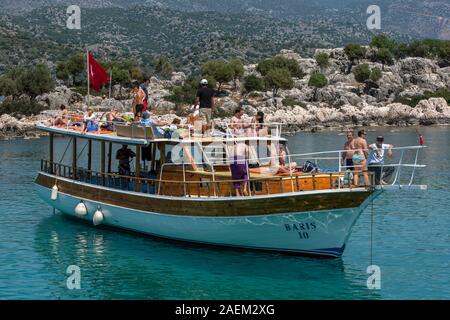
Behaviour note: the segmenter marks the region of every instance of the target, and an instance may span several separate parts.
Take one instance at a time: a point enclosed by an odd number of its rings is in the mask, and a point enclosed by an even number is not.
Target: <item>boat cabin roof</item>
[[[67,136],[121,144],[141,146],[147,146],[152,143],[164,143],[168,144],[189,143],[195,143],[208,144],[219,141],[227,142],[252,141],[279,141],[283,142],[287,140],[279,136],[265,136],[256,137],[249,136],[237,137],[219,136],[191,137],[182,139],[178,138],[174,138],[170,139],[166,138],[158,138],[154,137],[152,129],[149,127],[135,126],[116,126],[116,130],[113,132],[110,131],[97,133],[82,133],[81,131],[74,128],[67,127],[51,126],[41,124],[36,126],[36,129],[45,132]]]

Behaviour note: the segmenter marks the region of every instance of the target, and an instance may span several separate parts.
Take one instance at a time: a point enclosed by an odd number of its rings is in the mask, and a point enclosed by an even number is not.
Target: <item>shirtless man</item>
[[[341,162],[343,167],[345,167],[345,170],[349,170],[354,171],[353,160],[354,151],[353,153],[354,136],[353,131],[349,130],[347,132],[347,140],[344,145],[344,150],[347,151],[343,153]]]
[[[361,130],[358,132],[358,136],[353,142],[353,150],[355,150],[352,158],[355,169],[357,168],[362,170],[364,179],[365,186],[369,186],[370,184],[368,175],[367,171],[368,171],[367,165],[368,149],[368,145],[366,139],[366,134],[365,130]],[[354,173],[354,183],[357,187],[359,184],[359,175]]]
[[[251,125],[246,123],[242,117],[244,113],[243,109],[241,107],[237,107],[235,111],[233,117],[232,117],[230,126],[233,131],[234,136],[244,136],[245,134],[245,129],[250,127]]]

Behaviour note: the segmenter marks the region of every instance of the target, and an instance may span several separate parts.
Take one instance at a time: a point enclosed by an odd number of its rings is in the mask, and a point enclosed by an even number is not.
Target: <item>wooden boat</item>
[[[298,172],[280,173],[272,169],[273,159],[278,159],[275,145],[287,143],[281,134],[281,124],[271,124],[272,128],[266,136],[237,137],[228,133],[219,137],[156,138],[152,128],[135,126],[115,125],[115,131],[107,134],[83,134],[70,128],[39,125],[38,129],[48,132],[50,137],[49,159],[41,160],[41,168],[36,179],[36,188],[38,195],[51,206],[65,214],[91,221],[96,225],[102,224],[165,238],[206,244],[331,257],[339,257],[343,254],[346,242],[357,219],[372,200],[382,192],[382,188],[372,185],[365,187],[353,185],[345,169],[339,165],[334,171],[308,173]],[[250,176],[247,180],[249,186],[249,196],[235,196],[234,184],[245,182],[233,180],[230,171],[230,149],[239,143],[245,143],[253,156],[248,156],[245,162]],[[144,152],[151,157],[149,168],[144,169],[140,161],[136,159],[134,172],[128,176],[121,176],[112,169],[112,153],[114,144],[131,146],[135,151],[137,159],[141,159]],[[69,137],[72,148],[72,164],[65,164],[54,161],[54,135]],[[80,168],[78,158],[79,140],[87,141],[87,168]],[[93,141],[100,144],[100,171],[92,171]],[[304,158],[316,161],[325,154],[293,155],[288,153],[289,163],[296,157],[300,160]],[[175,150],[184,156],[182,162],[173,162]],[[336,156],[327,159],[341,159],[341,151],[333,151]],[[398,188],[415,187],[411,184],[401,186],[396,176]],[[261,150],[269,151],[267,157],[259,155]],[[410,147],[418,153],[421,147]],[[398,175],[401,167],[407,165],[399,162]],[[253,170],[251,160],[258,165]],[[200,161],[194,154],[200,155]]]

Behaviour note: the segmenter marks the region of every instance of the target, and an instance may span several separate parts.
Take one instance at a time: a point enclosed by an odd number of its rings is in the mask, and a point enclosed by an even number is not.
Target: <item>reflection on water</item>
[[[102,228],[98,229],[59,214],[53,215],[52,210],[37,197],[33,190],[33,181],[41,159],[48,157],[47,139],[36,140],[0,141],[0,219],[0,299],[218,299],[222,298],[253,299],[311,299],[450,298],[450,261],[448,252],[450,216],[447,211],[450,206],[450,132],[448,128],[424,128],[424,136],[429,147],[419,160],[431,167],[418,175],[420,182],[431,186],[428,192],[397,192],[384,194],[375,201],[373,216],[373,261],[382,268],[382,288],[379,292],[366,289],[366,268],[370,264],[371,206],[366,210],[356,224],[342,259],[328,260],[192,245],[146,237],[137,234]],[[290,150],[296,153],[340,149],[346,137],[334,132],[325,132],[317,134],[304,133],[290,138]],[[387,128],[380,128],[369,132],[369,140],[382,133],[388,142],[400,146],[417,144],[416,129],[402,129],[397,131]],[[81,290],[69,291],[66,286],[68,265],[78,265],[81,269]],[[55,158],[59,161],[68,141],[59,137],[56,141],[60,154]],[[334,165],[323,163],[324,167]]]
[[[69,293],[62,287],[52,294],[52,299],[69,294],[71,298],[93,298],[116,299],[138,297],[152,299],[176,298],[185,299],[210,299],[235,297],[244,299],[257,298],[287,298],[298,299],[320,297],[329,299],[337,297],[344,292],[352,292],[352,298],[374,298],[364,286],[364,279],[355,279],[351,269],[347,272],[342,260],[303,258],[291,256],[192,245],[146,237],[131,233],[126,233],[108,229],[97,229],[86,232],[87,225],[58,214],[57,216],[43,219],[39,225],[35,242],[36,248],[45,258],[46,264],[44,268],[49,273],[61,273],[66,266],[74,264],[81,268],[83,291]],[[55,237],[60,240],[54,242]],[[48,247],[49,242],[54,245]]]

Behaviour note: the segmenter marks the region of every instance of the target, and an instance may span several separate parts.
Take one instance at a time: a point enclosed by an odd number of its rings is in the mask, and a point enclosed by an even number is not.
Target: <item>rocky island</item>
[[[389,63],[382,63],[372,58],[381,49],[366,46],[363,55],[354,60],[344,48],[326,49],[316,49],[315,58],[305,58],[291,50],[282,50],[277,56],[298,64],[302,76],[292,76],[292,85],[285,87],[281,86],[275,90],[267,86],[249,91],[245,81],[251,76],[257,79],[263,79],[260,68],[255,64],[245,65],[242,76],[227,83],[223,83],[217,98],[216,119],[228,120],[236,107],[242,106],[247,116],[251,117],[258,111],[263,111],[266,115],[266,121],[283,123],[288,132],[297,132],[303,130],[320,130],[325,128],[390,125],[398,126],[450,124],[450,109],[447,98],[450,87],[450,67],[434,59],[418,57],[407,57],[393,60]],[[184,85],[188,78],[183,72],[172,72],[166,81],[154,76],[150,78],[150,95],[152,111],[156,116],[168,121],[176,117],[188,115],[190,104],[175,102],[171,98],[176,88]],[[50,92],[31,98],[49,112],[43,114],[50,114],[63,104],[68,106],[69,110],[85,110],[88,98],[63,85],[59,85]],[[35,136],[34,125],[43,119],[41,115],[26,117],[17,114],[13,115],[3,114],[0,118],[0,137],[26,137]],[[131,100],[126,99],[127,90],[118,85],[114,85],[111,99],[94,96],[90,97],[91,106],[100,113],[114,108],[122,112],[131,112]],[[318,73],[327,80],[316,85],[312,80]],[[319,56],[326,57],[326,63],[321,62]],[[354,71],[358,68],[362,70],[359,74]],[[6,96],[4,102],[11,98]],[[364,72],[368,73],[364,79]]]

